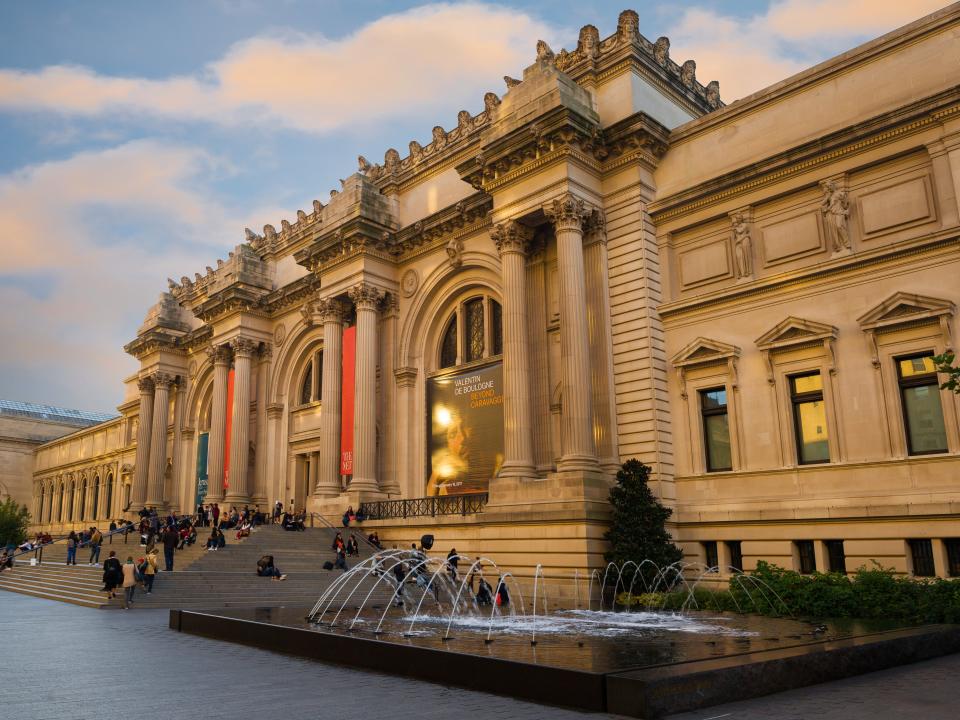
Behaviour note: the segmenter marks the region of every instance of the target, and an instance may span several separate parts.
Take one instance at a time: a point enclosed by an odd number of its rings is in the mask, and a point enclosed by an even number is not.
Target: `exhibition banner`
[[[342,337],[342,383],[341,406],[341,452],[340,475],[353,475],[354,404],[355,386],[356,326],[352,326],[344,329]]]
[[[430,464],[426,492],[426,496],[478,493],[488,491],[489,482],[499,471],[503,461],[503,414],[502,363],[498,363],[456,374],[433,378],[428,381],[429,437]]]
[[[235,370],[231,369],[228,374],[226,419],[224,449],[224,460],[223,464],[224,472],[223,485],[224,491],[229,488],[230,457],[234,399]]]
[[[198,437],[197,465],[196,467],[197,475],[196,498],[195,505],[201,504],[205,498],[208,488],[208,455],[209,433],[201,433]]]

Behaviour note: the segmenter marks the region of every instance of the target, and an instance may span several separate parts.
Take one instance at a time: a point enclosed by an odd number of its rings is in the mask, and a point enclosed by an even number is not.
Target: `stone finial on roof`
[[[588,24],[581,28],[578,39],[577,52],[588,58],[597,58],[600,53],[600,38],[598,29],[593,24]]]
[[[681,81],[686,87],[691,88],[694,86],[696,78],[696,63],[692,60],[686,60],[681,67]]]
[[[512,77],[506,74],[503,78],[508,90],[519,85],[521,81]]]
[[[547,43],[542,40],[538,40],[536,47],[536,61],[539,63],[553,63],[555,60],[555,54]]]
[[[617,36],[619,41],[627,43],[636,42],[639,37],[639,15],[633,10],[625,10],[618,16]]]
[[[668,63],[669,57],[670,39],[662,35],[654,44],[653,52],[654,57],[658,64],[665,67]]]

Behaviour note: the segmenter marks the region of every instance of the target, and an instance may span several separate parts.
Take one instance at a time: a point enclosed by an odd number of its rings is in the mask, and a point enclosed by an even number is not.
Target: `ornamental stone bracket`
[[[767,371],[767,380],[771,385],[775,383],[775,376],[772,355],[781,351],[798,349],[822,344],[827,355],[829,372],[832,376],[837,373],[834,344],[839,332],[835,326],[789,316],[755,341],[756,346],[762,351]]]
[[[938,324],[945,352],[955,352],[952,334],[952,318],[956,311],[954,303],[948,300],[902,292],[897,292],[859,318],[858,323],[868,339],[871,353],[871,360],[875,369],[880,369],[879,350],[876,334],[927,324]]]
[[[719,364],[726,364],[732,388],[738,388],[737,362],[741,353],[740,348],[723,342],[702,337],[698,337],[682,349],[670,360],[676,371],[682,399],[687,399],[688,395],[686,387],[686,371],[691,368]]]

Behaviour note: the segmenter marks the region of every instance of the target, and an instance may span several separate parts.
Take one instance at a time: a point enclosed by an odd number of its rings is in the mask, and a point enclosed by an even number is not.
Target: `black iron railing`
[[[488,493],[441,496],[362,503],[358,514],[367,519],[372,520],[447,515],[464,515],[483,512],[484,508],[488,501]]]

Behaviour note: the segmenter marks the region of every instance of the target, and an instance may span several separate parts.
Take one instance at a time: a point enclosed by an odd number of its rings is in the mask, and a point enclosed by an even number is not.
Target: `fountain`
[[[332,579],[311,609],[271,608],[209,612],[170,611],[172,627],[320,659],[545,702],[644,717],[660,712],[677,712],[897,664],[899,656],[917,659],[960,650],[960,628],[894,628],[851,622],[811,623],[795,618],[784,598],[759,578],[733,570],[680,561],[661,568],[647,559],[564,576],[550,575],[540,563],[523,583],[489,557],[455,557],[467,570],[461,574],[444,559],[415,550],[383,550]],[[704,600],[703,584],[721,576],[732,587],[730,611]],[[743,614],[754,608],[777,613],[779,618]],[[697,692],[684,691],[695,674]],[[773,662],[771,673],[755,666]],[[531,590],[527,606],[523,589]]]

